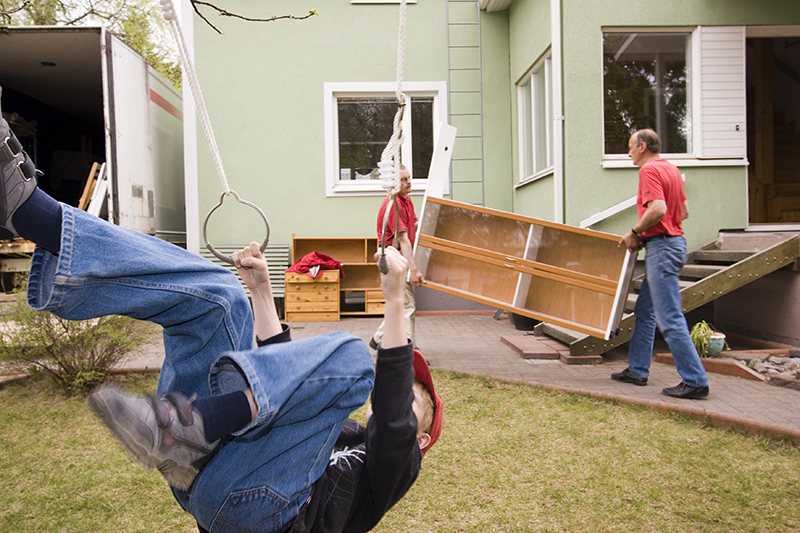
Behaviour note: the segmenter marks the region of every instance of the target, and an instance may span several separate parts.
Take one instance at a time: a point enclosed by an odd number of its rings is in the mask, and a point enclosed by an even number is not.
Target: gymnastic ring
[[[262,254],[266,249],[269,241],[270,231],[270,227],[267,218],[261,209],[251,202],[241,199],[233,189],[227,193],[223,192],[220,199],[219,203],[210,210],[205,219],[203,226],[203,235],[206,247],[213,255],[222,261],[229,264],[235,264],[231,256],[224,255],[217,251],[208,240],[207,235],[207,225],[213,212],[222,206],[224,199],[227,194],[232,194],[239,203],[249,206],[258,212],[265,224],[266,228],[266,235],[264,240],[260,247]]]

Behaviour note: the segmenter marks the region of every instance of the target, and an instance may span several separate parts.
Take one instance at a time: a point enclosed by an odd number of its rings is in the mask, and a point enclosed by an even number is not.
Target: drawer
[[[339,278],[339,270],[323,270],[317,278],[313,278],[306,273],[286,272],[284,275],[285,283],[306,283],[311,284],[327,282],[338,282]]]
[[[366,302],[366,313],[371,314],[384,314],[385,310],[385,302]]]
[[[299,302],[285,301],[285,310],[288,312],[338,312],[339,310],[339,305],[338,301],[334,302]]]
[[[339,312],[294,312],[286,310],[286,322],[314,322],[339,321]]]
[[[385,302],[385,297],[381,290],[366,290],[366,302]]]
[[[305,283],[285,283],[285,291],[288,295],[289,293],[306,294],[338,294],[339,290],[339,284],[334,282],[312,283],[313,284]]]
[[[287,290],[285,296],[285,300],[287,303],[292,302],[316,302],[320,303],[325,302],[333,302],[338,304],[339,300],[339,295],[338,291],[317,292],[301,291],[295,291]]]

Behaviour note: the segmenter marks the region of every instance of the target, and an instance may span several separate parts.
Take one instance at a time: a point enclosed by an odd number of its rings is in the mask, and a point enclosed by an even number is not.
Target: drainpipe
[[[564,223],[564,164],[563,135],[564,123],[562,89],[563,80],[562,75],[562,46],[561,17],[561,0],[551,0],[552,69],[553,85],[552,91],[553,105],[553,152],[554,174],[554,221],[558,223]]]

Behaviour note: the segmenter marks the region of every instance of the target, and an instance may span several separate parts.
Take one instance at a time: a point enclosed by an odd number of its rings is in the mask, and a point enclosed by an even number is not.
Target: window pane
[[[370,174],[380,161],[382,152],[392,135],[394,115],[397,109],[396,99],[392,98],[337,98],[338,119],[340,180],[370,179]]]
[[[628,150],[627,143],[632,131],[644,128],[653,128],[661,136],[663,153],[687,153],[691,151],[691,120],[687,106],[690,99],[687,88],[689,45],[690,33],[605,33],[603,45],[604,65],[604,88],[605,154],[625,154]]]
[[[434,133],[433,116],[433,97],[411,97],[411,106],[412,151],[413,171],[412,179],[427,179],[433,153],[433,137]]]
[[[523,122],[523,128],[524,138],[523,145],[524,153],[520,155],[523,159],[524,174],[521,178],[523,180],[534,173],[533,150],[532,151],[533,139],[532,84],[530,80],[522,87],[522,100],[519,104],[521,109],[521,114]]]
[[[535,112],[535,167],[534,172],[538,172],[548,167],[548,143],[547,128],[548,118],[547,91],[545,69],[543,68],[533,75],[535,98],[534,106]]]

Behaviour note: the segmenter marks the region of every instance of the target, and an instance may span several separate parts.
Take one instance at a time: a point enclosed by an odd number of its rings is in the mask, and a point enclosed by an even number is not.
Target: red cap
[[[419,351],[414,350],[414,354],[413,365],[415,377],[421,381],[430,391],[433,397],[434,405],[434,413],[431,428],[429,433],[431,438],[430,442],[427,447],[422,450],[423,454],[427,452],[439,438],[441,434],[443,422],[443,405],[435,390],[428,363]]]

